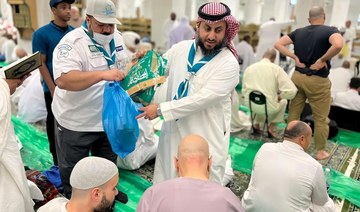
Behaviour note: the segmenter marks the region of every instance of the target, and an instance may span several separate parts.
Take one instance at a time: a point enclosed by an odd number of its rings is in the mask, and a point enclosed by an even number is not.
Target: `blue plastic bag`
[[[130,153],[134,151],[139,134],[139,128],[137,120],[134,118],[139,114],[140,114],[134,102],[118,83],[119,82],[108,82],[105,86],[103,101],[102,121],[104,130],[110,142],[113,151],[119,156],[123,159]]]

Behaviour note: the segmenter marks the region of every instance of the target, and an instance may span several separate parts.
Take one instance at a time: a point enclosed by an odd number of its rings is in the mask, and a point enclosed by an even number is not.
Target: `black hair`
[[[360,87],[360,78],[356,77],[355,77],[351,78],[351,80],[349,86],[350,88],[357,89]]]

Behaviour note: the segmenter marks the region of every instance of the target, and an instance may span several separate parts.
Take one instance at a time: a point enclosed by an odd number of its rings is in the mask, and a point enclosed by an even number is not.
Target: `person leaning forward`
[[[116,9],[114,3],[109,0],[89,0],[87,3],[87,12],[86,19],[82,26],[65,35],[55,49],[53,62],[54,70],[54,77],[56,85],[52,107],[56,122],[56,126],[55,131],[60,174],[64,189],[65,196],[69,198],[71,194],[71,187],[69,183],[70,174],[75,164],[83,158],[89,156],[90,151],[93,156],[102,157],[116,163],[117,156],[112,150],[102,125],[102,109],[104,88],[106,81],[120,81],[126,76],[123,70],[130,58],[127,57],[122,37],[115,27],[119,22],[116,17]]]

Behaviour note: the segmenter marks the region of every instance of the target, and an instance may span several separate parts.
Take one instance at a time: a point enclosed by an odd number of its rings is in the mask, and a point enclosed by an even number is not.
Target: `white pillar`
[[[157,47],[159,47],[163,46],[162,35],[162,29],[165,22],[170,16],[171,11],[172,13],[172,1],[156,0],[150,0],[152,1],[151,8],[148,8],[153,11],[151,21],[151,40],[155,41]],[[162,11],[160,12],[154,12],[156,11]]]
[[[247,0],[245,7],[244,19],[246,22],[246,24],[252,24],[250,23],[256,24],[260,24],[262,8],[264,3],[262,0],[258,1],[259,0]]]
[[[350,0],[334,0],[333,3],[331,11],[330,25],[332,26],[341,27],[345,25],[345,22],[348,16],[349,8],[350,4]],[[358,10],[359,12],[359,7]]]

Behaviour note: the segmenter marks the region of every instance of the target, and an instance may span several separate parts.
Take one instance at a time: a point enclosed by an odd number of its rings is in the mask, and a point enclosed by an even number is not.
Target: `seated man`
[[[286,128],[284,134],[284,141],[281,143],[267,143],[262,146],[255,157],[254,164],[249,185],[243,196],[242,204],[248,212],[257,211],[334,211],[334,206],[332,201],[327,194],[326,185],[324,174],[321,164],[305,152],[308,148],[311,142],[312,131],[309,125],[302,121],[294,120],[289,123]]]
[[[351,78],[349,86],[350,88],[348,91],[340,92],[335,95],[333,101],[332,105],[341,107],[345,109],[357,111],[360,111],[360,94],[359,96],[360,90],[360,78],[356,77],[352,77],[354,78]]]
[[[350,64],[348,61],[344,61],[342,65],[342,67],[334,68],[331,69],[330,72],[329,76],[328,76],[331,82],[331,95],[333,99],[335,95],[335,94],[339,92],[343,92],[349,90],[349,83],[354,74],[350,69]]]
[[[263,56],[262,60],[248,67],[245,71],[243,81],[243,94],[245,98],[245,102],[249,107],[249,94],[255,90],[259,91],[265,95],[267,104],[269,127],[269,133],[273,138],[274,134],[273,130],[277,122],[283,122],[283,118],[287,103],[287,99],[292,99],[296,94],[297,88],[282,68],[274,63],[276,56],[276,51],[273,49],[268,49]],[[259,131],[259,123],[263,123],[265,119],[265,110],[263,105],[258,105],[252,104],[252,109],[255,114],[255,128]]]
[[[239,200],[229,189],[209,180],[209,175],[211,163],[211,158],[209,155],[209,147],[207,142],[201,137],[197,135],[189,135],[183,139],[179,145],[178,150],[177,158],[175,158],[175,165],[179,178],[173,179],[156,184],[145,191],[137,207],[137,212],[157,212],[180,211],[194,212],[203,211],[211,212],[228,211],[244,211]]]
[[[72,194],[70,200],[62,197],[53,199],[45,205],[39,208],[38,212],[55,212],[72,211],[76,212],[85,211],[108,211],[112,208],[115,198],[118,193],[117,187],[119,175],[118,169],[114,163],[106,159],[94,156],[92,157],[86,157],[80,160],[74,167],[70,176],[70,184],[72,187]]]

